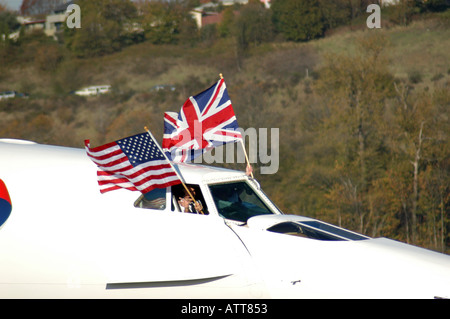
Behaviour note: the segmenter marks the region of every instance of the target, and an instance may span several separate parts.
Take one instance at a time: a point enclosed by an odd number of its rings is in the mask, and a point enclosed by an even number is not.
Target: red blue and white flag
[[[242,137],[232,105],[224,80],[220,79],[218,82],[206,90],[186,100],[179,114],[174,112],[166,112],[164,118],[164,133],[162,146],[164,151],[169,159],[175,162],[189,162],[212,148],[222,145],[226,143],[239,141]]]
[[[138,191],[146,193],[156,188],[164,188],[181,183],[176,173],[152,137],[147,133],[142,133],[97,147],[91,148],[89,144],[89,140],[85,140],[85,146],[87,154],[98,167],[97,174],[101,194],[102,193],[122,188],[134,191]]]
[[[0,181],[0,229],[9,217],[11,213],[12,209],[11,199],[10,198],[8,190],[5,184],[1,178]]]

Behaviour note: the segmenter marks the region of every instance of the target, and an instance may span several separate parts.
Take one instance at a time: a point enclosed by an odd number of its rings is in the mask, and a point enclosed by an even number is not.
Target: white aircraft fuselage
[[[450,256],[384,238],[371,238],[307,217],[283,214],[260,189],[258,183],[241,172],[212,167],[184,164],[175,165],[187,184],[198,187],[207,215],[179,212],[174,186],[163,190],[157,206],[150,208],[140,193],[122,190],[101,194],[98,187],[95,164],[87,157],[85,150],[13,140],[0,140],[0,178],[6,186],[12,205],[10,214],[0,227],[0,298],[446,298],[450,297]],[[230,190],[229,199],[223,197]]]

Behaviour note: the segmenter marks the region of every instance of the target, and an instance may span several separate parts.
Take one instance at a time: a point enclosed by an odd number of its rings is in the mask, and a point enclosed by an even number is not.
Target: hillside
[[[273,175],[261,175],[259,169],[262,163],[255,164],[256,174],[266,192],[284,212],[316,217],[373,236],[385,236],[448,252],[450,216],[449,172],[450,160],[448,113],[450,106],[450,29],[445,19],[431,16],[405,26],[395,26],[378,30],[341,28],[323,38],[303,43],[272,42],[253,47],[244,55],[237,56],[233,38],[227,38],[211,43],[202,43],[196,46],[155,45],[145,41],[109,55],[81,59],[75,57],[63,47],[43,39],[31,40],[9,55],[0,68],[0,91],[12,90],[29,93],[29,97],[0,101],[0,136],[33,140],[42,143],[82,147],[84,139],[90,139],[92,145],[98,145],[143,131],[144,126],[148,126],[157,138],[162,138],[164,111],[178,111],[187,98],[209,87],[223,73],[239,124],[244,128],[279,128],[279,171]],[[111,84],[113,92],[103,96],[84,98],[69,93],[87,85]],[[174,85],[177,90],[151,90],[155,85]],[[417,144],[420,127],[427,139]],[[416,172],[410,163],[415,160],[419,166]],[[243,163],[232,166],[244,170]],[[416,158],[418,147],[421,156]]]

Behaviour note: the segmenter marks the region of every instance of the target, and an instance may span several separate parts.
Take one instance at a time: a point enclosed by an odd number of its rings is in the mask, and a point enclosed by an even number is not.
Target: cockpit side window
[[[151,209],[160,210],[164,210],[166,207],[166,188],[156,188],[145,194],[143,194],[135,201],[134,205],[135,207]]]
[[[255,192],[244,180],[240,182],[227,183],[221,184],[209,185],[210,190],[218,211],[220,215],[224,218],[242,222],[246,222],[250,218],[254,216],[268,214],[274,214]]]
[[[206,215],[208,215],[208,208],[205,201],[201,190],[199,185],[193,184],[186,184],[186,186],[189,190],[194,198],[196,202],[200,203],[201,211],[197,212],[192,201],[188,207],[183,207],[182,203],[182,199],[186,197],[191,202],[191,197],[187,193],[184,186],[181,184],[177,184],[179,185],[172,186],[171,191],[172,189],[172,211],[192,213],[196,213]]]

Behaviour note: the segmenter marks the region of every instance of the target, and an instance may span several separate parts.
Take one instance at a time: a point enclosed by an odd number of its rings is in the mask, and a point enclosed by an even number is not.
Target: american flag
[[[206,90],[186,100],[179,114],[174,112],[166,112],[164,118],[164,134],[162,146],[164,151],[169,159],[176,162],[187,162],[191,161],[196,157],[213,148],[231,142],[235,142],[243,138],[238,129],[237,120],[230,100],[224,80],[220,79],[218,82]]]
[[[100,146],[90,149],[89,140],[85,140],[85,146],[87,154],[98,167],[97,174],[101,193],[123,188],[134,191],[139,191],[145,194],[155,188],[163,188],[181,183],[176,173],[149,133],[142,133]]]

